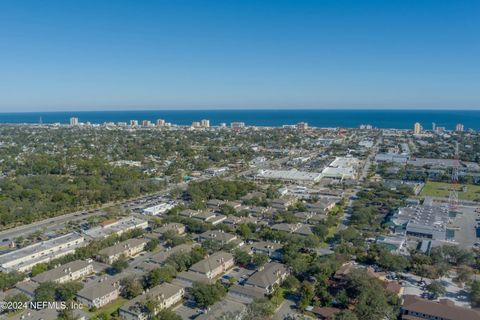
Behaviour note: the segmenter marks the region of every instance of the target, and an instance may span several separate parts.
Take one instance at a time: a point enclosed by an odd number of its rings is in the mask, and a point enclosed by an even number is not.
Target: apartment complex
[[[103,249],[99,251],[98,259],[103,262],[111,264],[117,260],[122,256],[127,258],[135,255],[143,251],[148,240],[142,239],[130,239],[119,243],[113,246]]]
[[[63,265],[58,266],[55,268],[41,273],[31,279],[33,281],[39,283],[48,282],[63,283],[76,280],[81,279],[90,274],[94,273],[93,265],[89,262],[78,260],[77,261],[73,261]]]

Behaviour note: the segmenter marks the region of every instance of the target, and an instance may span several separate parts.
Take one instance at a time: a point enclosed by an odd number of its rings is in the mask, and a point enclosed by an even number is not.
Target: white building
[[[149,314],[145,311],[145,304],[149,301],[155,301],[155,308],[153,311],[153,315],[155,315],[162,310],[174,306],[182,300],[186,290],[182,287],[168,283],[164,283],[145,291],[145,293],[129,301],[119,309],[119,313],[122,319],[129,320],[142,320],[151,319]]]
[[[327,178],[342,180],[347,179],[355,179],[357,174],[357,169],[359,165],[359,161],[357,158],[349,157],[338,157],[330,163],[328,167],[324,168],[322,172],[322,177]]]
[[[148,226],[148,222],[144,220],[131,216],[118,220],[108,220],[101,223],[100,226],[84,231],[85,234],[90,237],[95,239],[98,238],[105,238],[113,234],[120,235],[127,231],[132,230],[137,228],[146,229]]]
[[[136,255],[144,250],[148,240],[143,239],[139,239],[133,238],[135,239],[130,239],[119,243],[113,246],[100,250],[98,255],[98,259],[106,263],[111,264],[123,256],[127,258],[131,257]]]
[[[121,289],[120,281],[119,277],[108,278],[107,277],[99,279],[97,283],[91,284],[79,291],[76,295],[76,300],[86,306],[99,308],[112,302],[119,298]]]
[[[206,119],[202,119],[204,120],[201,120],[201,127],[208,128],[210,127],[210,121]]]
[[[223,175],[227,173],[228,169],[227,167],[221,167],[219,168],[209,168],[205,170],[205,174],[215,177],[215,176],[219,176]]]
[[[290,170],[259,170],[255,177],[257,179],[276,179],[294,183],[314,183],[320,180],[323,174],[315,172],[311,172],[299,171],[295,169]]]
[[[76,248],[86,245],[84,237],[74,233],[64,235],[54,238],[33,244],[23,248],[9,252],[0,256],[0,268],[6,271],[18,271],[23,272],[31,270],[31,268],[37,264],[49,261],[74,252]]]
[[[31,279],[33,281],[39,283],[48,282],[63,283],[76,280],[81,279],[90,274],[94,273],[93,265],[89,262],[80,260],[76,260],[63,265],[58,266],[55,268],[41,273]]]
[[[174,207],[174,203],[170,203],[166,202],[167,203],[163,203],[149,207],[143,209],[142,213],[146,215],[150,215],[154,216],[156,215],[163,214]]]
[[[73,126],[77,126],[79,123],[79,121],[77,117],[71,117],[70,120],[70,125]]]

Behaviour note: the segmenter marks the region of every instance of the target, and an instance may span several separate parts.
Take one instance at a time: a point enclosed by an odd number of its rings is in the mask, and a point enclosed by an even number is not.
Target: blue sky
[[[480,0],[384,0],[378,1],[310,0],[225,0],[213,1],[191,0],[145,1],[113,0],[43,1],[3,0],[0,4],[0,111],[29,111],[111,109],[275,107],[322,108],[480,108]]]

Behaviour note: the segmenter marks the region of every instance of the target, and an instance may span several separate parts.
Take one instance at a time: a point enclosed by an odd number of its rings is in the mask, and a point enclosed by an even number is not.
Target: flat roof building
[[[322,177],[321,173],[300,171],[293,169],[291,170],[259,170],[255,176],[256,179],[276,179],[296,183],[302,182],[303,183],[314,183],[319,181]]]
[[[391,222],[397,231],[400,229],[405,231],[407,235],[430,238],[436,240],[446,240],[447,236],[447,227],[451,221],[448,209],[444,207],[420,205],[415,205],[415,206],[399,208],[397,212],[391,217]]]
[[[357,175],[357,168],[359,165],[359,161],[357,158],[349,157],[338,157],[327,166],[327,167],[322,170],[322,177],[326,178],[342,180],[347,179],[355,179]]]
[[[95,239],[100,238],[105,238],[113,234],[120,235],[127,231],[139,228],[144,229],[148,227],[148,222],[144,220],[131,216],[118,220],[108,220],[100,224],[100,226],[84,231],[85,234],[90,237]]]
[[[30,245],[26,247],[6,253],[0,256],[0,267],[6,271],[18,271],[23,272],[31,270],[32,267],[37,264],[50,261],[57,258],[74,252],[79,247],[86,245],[84,237],[74,233],[71,233],[64,235]]]

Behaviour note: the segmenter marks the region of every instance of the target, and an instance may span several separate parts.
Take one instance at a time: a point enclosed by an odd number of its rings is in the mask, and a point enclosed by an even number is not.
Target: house
[[[261,241],[259,242],[255,242],[250,245],[252,252],[256,254],[265,254],[269,256],[270,258],[274,259],[279,260],[282,258],[283,254],[282,249],[283,251],[283,245],[279,243],[275,242],[267,241]]]
[[[49,282],[62,283],[73,281],[80,279],[94,272],[93,265],[89,262],[78,260],[76,260],[47,271],[41,273],[31,279],[33,281],[37,283]]]
[[[163,283],[148,290],[143,294],[129,301],[119,309],[119,313],[123,320],[143,320],[150,319],[150,315],[145,310],[145,304],[149,301],[155,301],[155,309],[152,313],[155,315],[162,310],[173,306],[182,300],[185,293],[185,289],[176,285],[168,283]]]
[[[182,244],[171,248],[167,248],[165,249],[167,250],[156,253],[150,257],[149,262],[154,263],[159,265],[163,265],[166,261],[172,254],[184,252],[190,252],[195,245],[191,244]]]
[[[113,246],[100,250],[98,257],[100,261],[111,264],[117,260],[122,256],[127,257],[131,257],[143,251],[147,243],[147,239],[141,239],[133,238],[135,239],[130,239],[119,243]]]
[[[201,242],[209,240],[216,241],[217,241],[223,244],[227,244],[232,242],[237,239],[237,236],[233,234],[227,233],[220,230],[209,230],[199,235],[198,240]]]
[[[163,234],[167,232],[172,231],[179,235],[180,235],[184,234],[186,230],[185,225],[184,225],[180,223],[167,223],[160,227],[155,230],[157,232],[161,234]]]
[[[219,209],[223,204],[224,206],[225,202],[221,200],[215,199],[209,199],[206,204],[209,209]]]
[[[90,308],[94,307],[99,308],[119,298],[121,289],[120,281],[120,277],[103,277],[95,283],[88,286],[79,291],[76,295],[76,300],[84,305],[88,306]]]
[[[250,303],[257,299],[263,298],[264,294],[261,289],[255,288],[254,287],[235,284],[229,288],[228,295],[229,298],[239,301],[243,303]]]
[[[224,251],[219,251],[192,265],[189,270],[200,274],[210,279],[212,279],[222,274],[231,268],[234,264],[234,259],[232,254]]]
[[[289,207],[293,205],[297,202],[297,199],[293,197],[284,197],[286,198],[276,199],[272,200],[270,204],[271,207],[277,210],[282,211],[286,211],[288,208]]]
[[[217,302],[211,306],[209,308],[206,312],[200,315],[195,318],[197,320],[225,319],[234,320],[239,320],[244,319],[246,312],[246,307],[244,304],[232,301],[228,299],[224,299]]]
[[[196,216],[199,212],[199,211],[192,210],[190,209],[185,209],[187,210],[183,210],[180,212],[179,213],[180,216],[188,218],[192,218]]]
[[[273,293],[275,287],[280,285],[285,279],[289,274],[288,270],[285,265],[280,263],[275,262],[271,262],[266,264],[262,270],[258,271],[248,278],[244,285],[244,286],[248,287],[252,287],[261,290],[265,295]]]
[[[471,309],[454,305],[453,301],[445,299],[441,299],[440,301],[434,301],[426,300],[414,295],[405,295],[401,310],[401,320],[422,320],[429,319],[435,320],[439,319],[444,320],[480,320],[480,312],[475,309]]]
[[[336,308],[332,307],[320,307],[316,306],[312,308],[310,312],[311,312],[316,315],[318,319],[325,320],[333,320],[336,314],[340,313],[341,309]]]
[[[339,200],[338,198],[328,197],[323,197],[319,199],[314,203],[308,203],[305,205],[307,209],[309,212],[320,213],[327,213],[332,209],[334,208],[336,204]]]
[[[275,224],[271,226],[271,229],[278,231],[280,231],[297,234],[306,236],[308,235],[312,235],[313,233],[311,227],[311,226],[305,224],[299,223],[294,224],[286,223],[278,223],[280,224]]]

